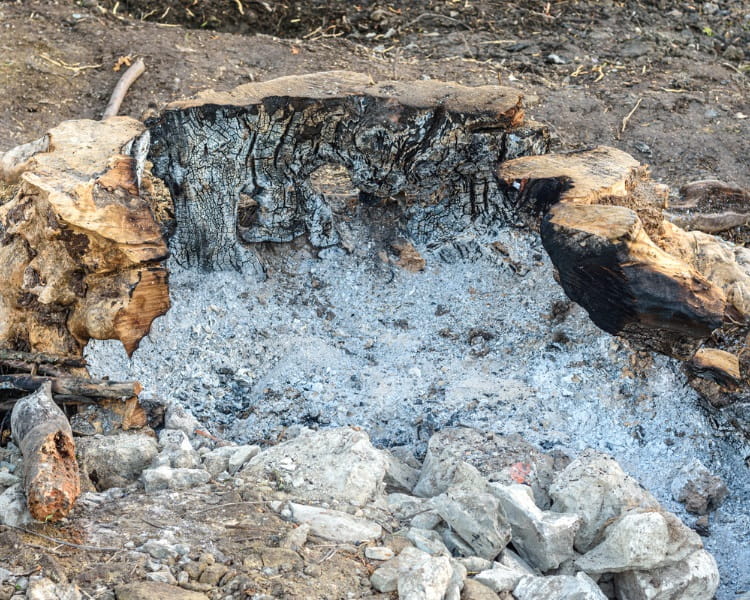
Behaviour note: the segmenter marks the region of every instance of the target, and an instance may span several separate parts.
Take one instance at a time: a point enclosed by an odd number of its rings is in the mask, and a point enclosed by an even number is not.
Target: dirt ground
[[[499,82],[525,91],[529,115],[551,127],[555,150],[574,150],[601,144],[617,146],[650,165],[655,178],[674,186],[709,177],[750,188],[750,6],[741,0],[710,3],[651,1],[560,1],[420,0],[352,3],[345,0],[296,2],[165,0],[0,1],[0,151],[35,138],[60,121],[75,118],[99,118],[119,75],[114,69],[122,57],[143,58],[148,70],[128,94],[120,114],[142,117],[167,102],[205,88],[227,89],[247,81],[333,69],[348,69],[369,73],[375,79],[439,78],[471,85]],[[305,565],[327,564],[324,577],[264,575],[264,551],[278,546],[278,536],[289,526],[261,505],[258,494],[217,483],[211,493],[130,498],[116,496],[96,506],[81,506],[69,523],[35,526],[34,531],[71,542],[118,547],[118,551],[88,552],[27,533],[0,527],[0,564],[16,573],[35,573],[43,563],[46,575],[58,568],[92,598],[106,598],[114,584],[142,578],[149,566],[128,561],[126,543],[162,536],[167,527],[192,548],[195,560],[205,550],[225,557],[227,565],[250,578],[247,591],[291,598],[342,598],[358,587],[370,568],[358,553],[345,551],[331,555],[325,545],[310,550]]]

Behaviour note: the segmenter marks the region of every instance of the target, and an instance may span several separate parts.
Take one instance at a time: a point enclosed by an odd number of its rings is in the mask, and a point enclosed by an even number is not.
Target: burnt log
[[[136,184],[135,161],[123,151],[145,129],[141,123],[132,119],[116,117],[103,121],[68,121],[54,128],[42,139],[6,153],[0,162],[7,183],[14,183],[14,196],[0,199],[0,271],[4,284],[0,289],[0,348],[79,357],[88,339],[119,339],[131,354],[156,317],[168,310],[169,302],[164,262],[168,249],[148,203]]]
[[[403,206],[408,234],[416,240],[439,236],[451,238],[470,221],[477,223],[512,223],[514,216],[494,175],[496,164],[510,158],[547,151],[548,137],[544,126],[525,122],[520,91],[496,86],[469,87],[433,81],[375,83],[367,75],[338,71],[246,84],[228,92],[204,92],[194,99],[170,104],[158,118],[147,121],[148,132],[139,140],[153,166],[153,174],[165,181],[173,197],[176,229],[170,244],[177,262],[206,269],[238,269],[255,259],[237,242],[287,242],[305,233],[314,247],[332,246],[340,241],[329,204],[311,182],[311,176],[324,165],[344,166],[364,199],[396,198]]]
[[[23,478],[28,508],[33,518],[40,521],[58,521],[67,515],[73,507],[80,493],[80,482],[74,443],[70,426],[64,414],[52,400],[51,383],[46,381],[32,394],[23,398],[16,403],[11,414],[11,428],[14,440],[23,455]]]

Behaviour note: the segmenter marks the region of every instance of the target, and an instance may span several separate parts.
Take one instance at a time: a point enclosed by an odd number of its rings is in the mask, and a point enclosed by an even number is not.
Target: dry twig
[[[142,74],[145,70],[145,63],[140,58],[128,68],[122,76],[115,87],[108,104],[102,116],[103,120],[117,115],[124,98],[129,88]]]

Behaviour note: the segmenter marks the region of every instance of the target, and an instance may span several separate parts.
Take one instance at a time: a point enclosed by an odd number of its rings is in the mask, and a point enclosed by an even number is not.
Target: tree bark
[[[470,221],[480,224],[511,223],[514,217],[494,176],[495,164],[508,158],[547,151],[548,137],[544,126],[525,122],[519,91],[495,86],[471,88],[435,81],[375,83],[365,75],[339,71],[247,84],[225,93],[207,92],[192,100],[170,104],[160,117],[147,122],[149,153],[155,175],[165,180],[175,204],[176,232],[170,244],[179,263],[208,269],[238,269],[254,259],[236,242],[286,242],[306,233],[314,247],[335,245],[339,240],[331,209],[322,193],[310,183],[313,173],[325,164],[345,166],[363,198],[399,198],[405,210],[406,230],[417,240],[435,236],[452,237]]]
[[[13,409],[11,416],[11,426],[13,437],[23,456],[23,475],[28,507],[32,516],[39,521],[58,521],[69,513],[80,493],[80,483],[78,467],[75,456],[75,447],[70,426],[65,416],[52,400],[51,383],[45,382],[34,393],[19,400]]]

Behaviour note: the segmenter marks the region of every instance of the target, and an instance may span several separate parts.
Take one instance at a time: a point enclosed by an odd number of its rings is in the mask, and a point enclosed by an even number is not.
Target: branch
[[[110,98],[110,100],[102,116],[102,120],[116,116],[127,92],[131,85],[142,75],[145,70],[145,63],[140,58],[127,69],[118,82]]]

